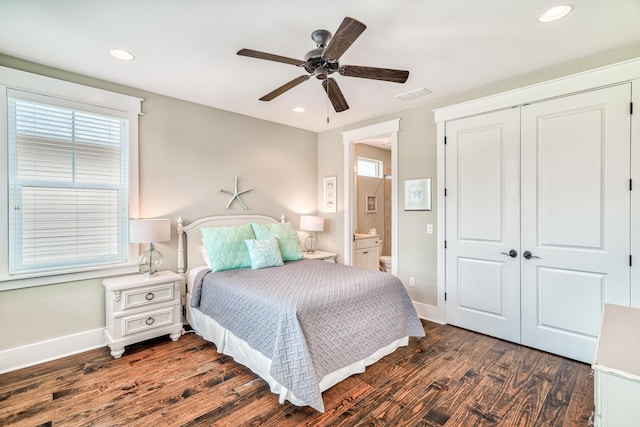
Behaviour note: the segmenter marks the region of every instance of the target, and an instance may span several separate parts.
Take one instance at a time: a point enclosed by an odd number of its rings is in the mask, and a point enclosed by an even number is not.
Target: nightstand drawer
[[[145,287],[122,291],[122,310],[136,308],[158,303],[170,301],[174,300],[176,294],[174,291],[174,283],[166,283],[160,285]]]
[[[133,316],[129,316],[122,318],[122,336],[125,336],[160,327],[173,324],[174,322],[174,316],[175,308],[172,306],[165,309],[140,314]]]

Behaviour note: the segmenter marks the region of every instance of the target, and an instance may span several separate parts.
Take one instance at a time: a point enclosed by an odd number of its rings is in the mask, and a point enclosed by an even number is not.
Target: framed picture
[[[366,213],[376,213],[377,211],[377,200],[376,196],[372,195],[366,195]]]
[[[330,177],[325,177],[323,183],[323,211],[327,213],[333,213],[337,212],[337,195],[336,176],[332,176]]]
[[[405,211],[414,210],[431,210],[431,178],[424,178],[420,179],[404,180],[405,198]]]

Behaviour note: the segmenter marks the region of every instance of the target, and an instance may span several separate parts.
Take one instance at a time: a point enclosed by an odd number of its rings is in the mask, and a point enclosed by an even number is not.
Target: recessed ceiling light
[[[130,61],[134,59],[134,55],[129,52],[122,49],[112,49],[108,52],[114,57],[121,60]]]
[[[538,18],[539,22],[544,23],[552,22],[560,19],[566,16],[573,10],[574,6],[570,4],[565,5],[556,6],[548,10],[544,13]]]
[[[294,112],[299,113],[305,112],[307,110],[303,107],[294,107],[293,110]]]

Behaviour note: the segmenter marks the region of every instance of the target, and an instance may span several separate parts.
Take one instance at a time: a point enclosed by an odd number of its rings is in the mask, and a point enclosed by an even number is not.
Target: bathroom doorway
[[[344,197],[345,209],[345,220],[344,263],[352,265],[355,233],[368,233],[374,227],[383,241],[379,254],[391,256],[390,266],[387,270],[397,276],[398,259],[392,255],[397,253],[397,208],[398,204],[397,169],[398,162],[397,158],[399,123],[399,119],[389,121],[357,129],[343,133],[345,169]],[[362,178],[357,175],[357,163],[358,157],[375,161],[374,149],[385,152],[390,159],[383,163],[376,177]],[[358,190],[358,181],[369,181]],[[383,220],[385,216],[389,217],[387,221]]]
[[[359,141],[354,144],[354,169],[355,173],[354,182],[355,207],[354,230],[357,240],[359,235],[378,236],[379,245],[377,251],[376,261],[384,271],[391,271],[392,252],[391,247],[391,198],[392,194],[391,141],[390,133],[381,137]]]

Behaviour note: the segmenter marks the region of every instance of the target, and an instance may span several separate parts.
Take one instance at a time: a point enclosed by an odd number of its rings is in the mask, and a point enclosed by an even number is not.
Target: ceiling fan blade
[[[322,85],[330,100],[336,112],[341,112],[350,109],[336,81],[332,78],[328,78],[322,81]]]
[[[337,61],[342,55],[360,35],[366,28],[366,25],[350,17],[345,17],[338,29],[333,36],[324,50],[322,56],[326,59]]]
[[[400,83],[405,83],[409,75],[409,71],[384,68],[361,66],[344,65],[339,68],[339,74],[344,76],[379,80]]]
[[[287,57],[282,56],[249,49],[242,49],[237,52],[237,55],[250,57],[254,58],[267,60],[299,66],[304,66],[305,61]]]
[[[261,101],[270,101],[280,95],[296,86],[305,81],[309,79],[310,75],[302,75],[288,82],[269,93],[260,98]]]

